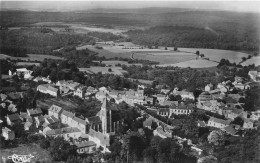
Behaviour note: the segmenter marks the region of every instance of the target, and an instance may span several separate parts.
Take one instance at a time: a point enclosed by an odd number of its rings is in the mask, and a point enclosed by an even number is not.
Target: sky
[[[224,10],[242,12],[256,12],[260,13],[260,1],[216,1],[218,0],[212,1],[197,1],[193,0],[179,1],[172,0],[168,1],[149,1],[145,0],[139,1],[128,1],[124,0],[118,1],[93,1],[88,0],[74,1],[64,0],[66,1],[52,1],[48,0],[42,1],[14,1],[0,0],[1,8],[25,9],[36,10],[54,10],[58,11],[75,10],[85,10],[97,8],[118,8],[122,9],[127,8],[135,8],[158,7],[162,7],[185,8],[199,9],[220,10]]]

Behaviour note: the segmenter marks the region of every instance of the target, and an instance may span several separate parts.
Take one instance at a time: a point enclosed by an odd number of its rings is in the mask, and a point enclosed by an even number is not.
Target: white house
[[[85,98],[85,96],[87,88],[86,86],[80,85],[82,86],[78,86],[74,91],[73,95],[76,96],[77,96],[83,99]]]
[[[3,128],[2,129],[2,135],[5,139],[6,140],[14,140],[15,139],[15,135],[14,131],[13,131],[6,127],[5,127]]]
[[[49,94],[56,97],[60,94],[59,93],[58,89],[53,86],[54,85],[46,84],[41,84],[43,85],[39,85],[37,88],[37,92],[38,91],[45,94]]]
[[[213,117],[209,117],[211,118],[208,120],[208,122],[207,126],[218,128],[222,128],[226,127],[230,125],[230,121],[217,118]]]

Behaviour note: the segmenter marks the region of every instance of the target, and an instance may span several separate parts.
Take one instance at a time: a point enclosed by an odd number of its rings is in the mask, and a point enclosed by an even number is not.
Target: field
[[[91,50],[98,52],[100,56],[104,56],[107,58],[119,57],[130,58],[132,53],[135,60],[136,59],[140,59],[154,61],[158,62],[163,65],[167,65],[180,63],[176,65],[183,67],[186,65],[193,64],[189,67],[199,68],[216,66],[218,62],[222,59],[228,59],[232,63],[238,63],[242,61],[241,57],[246,57],[250,54],[245,53],[227,50],[213,49],[188,48],[178,48],[178,51],[173,51],[173,47],[167,47],[167,50],[164,50],[164,47],[160,47],[157,49],[147,49],[149,48],[141,49],[123,49],[123,46],[102,45],[103,49],[96,49],[94,46],[87,45],[80,47],[78,49],[84,48],[88,48]],[[205,58],[208,58],[212,61],[196,61],[197,56],[194,53],[199,50],[200,54],[205,54]],[[257,62],[252,60],[252,61],[248,60],[248,62]],[[190,60],[192,62],[186,62]],[[215,61],[217,62],[210,62]]]
[[[42,61],[46,58],[49,59],[62,60],[63,58],[55,56],[49,55],[33,54],[28,54],[27,53],[28,57],[12,57],[7,55],[1,54],[0,55],[0,59],[4,59],[9,58],[14,60],[21,59],[19,60],[30,61]]]
[[[130,66],[133,65],[142,66],[142,64],[129,64],[129,63],[125,61],[113,60],[110,60],[106,61],[102,61],[102,63],[106,64],[106,66],[112,65],[110,66],[116,67],[114,66],[118,64]]]
[[[171,66],[175,66],[184,68],[188,67],[193,68],[202,68],[213,67],[218,65],[218,63],[216,62],[205,60],[200,59],[198,60],[194,60],[186,61],[178,63],[172,64],[167,64],[157,65],[162,67]]]
[[[35,157],[33,158],[32,158],[30,162],[36,162],[38,161],[48,163],[55,162],[53,161],[52,161],[50,156],[48,152],[45,150],[41,148],[37,145],[31,144],[27,144],[25,145],[19,145],[18,147],[6,149],[1,149],[0,151],[2,158],[2,159],[12,155],[14,154],[21,155],[30,155],[30,154]]]
[[[254,65],[256,66],[260,65],[260,56],[256,56],[258,57],[254,57],[250,59],[249,59],[242,63],[243,66],[247,66],[252,64],[256,64]]]
[[[80,71],[88,73],[96,73],[101,72],[103,74],[112,74],[122,76],[124,75],[122,74],[127,72],[121,69],[123,68],[119,67],[99,67],[96,66],[94,67],[95,66],[88,68],[79,68],[79,72]],[[108,70],[109,68],[113,71],[110,72]]]

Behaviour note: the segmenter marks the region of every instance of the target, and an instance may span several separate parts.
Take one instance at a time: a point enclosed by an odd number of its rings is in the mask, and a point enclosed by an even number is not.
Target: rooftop
[[[225,125],[229,125],[230,123],[230,121],[225,120],[213,117],[210,117],[209,121],[211,121],[217,123],[224,124]]]
[[[96,146],[95,142],[91,141],[83,141],[85,142],[80,142],[73,144],[75,145],[79,148],[85,147]]]

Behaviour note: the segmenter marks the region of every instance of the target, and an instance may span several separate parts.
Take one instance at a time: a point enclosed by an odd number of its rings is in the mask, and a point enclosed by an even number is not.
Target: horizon
[[[0,2],[1,4],[1,9],[18,10],[46,11],[56,11],[60,12],[69,11],[86,11],[96,9],[131,9],[154,8],[178,8],[200,10],[209,10],[224,11],[239,12],[243,12],[260,13],[260,2],[254,1],[246,2],[248,1],[188,1],[160,1],[162,2],[156,1],[75,1],[17,1],[4,1],[6,0]]]

